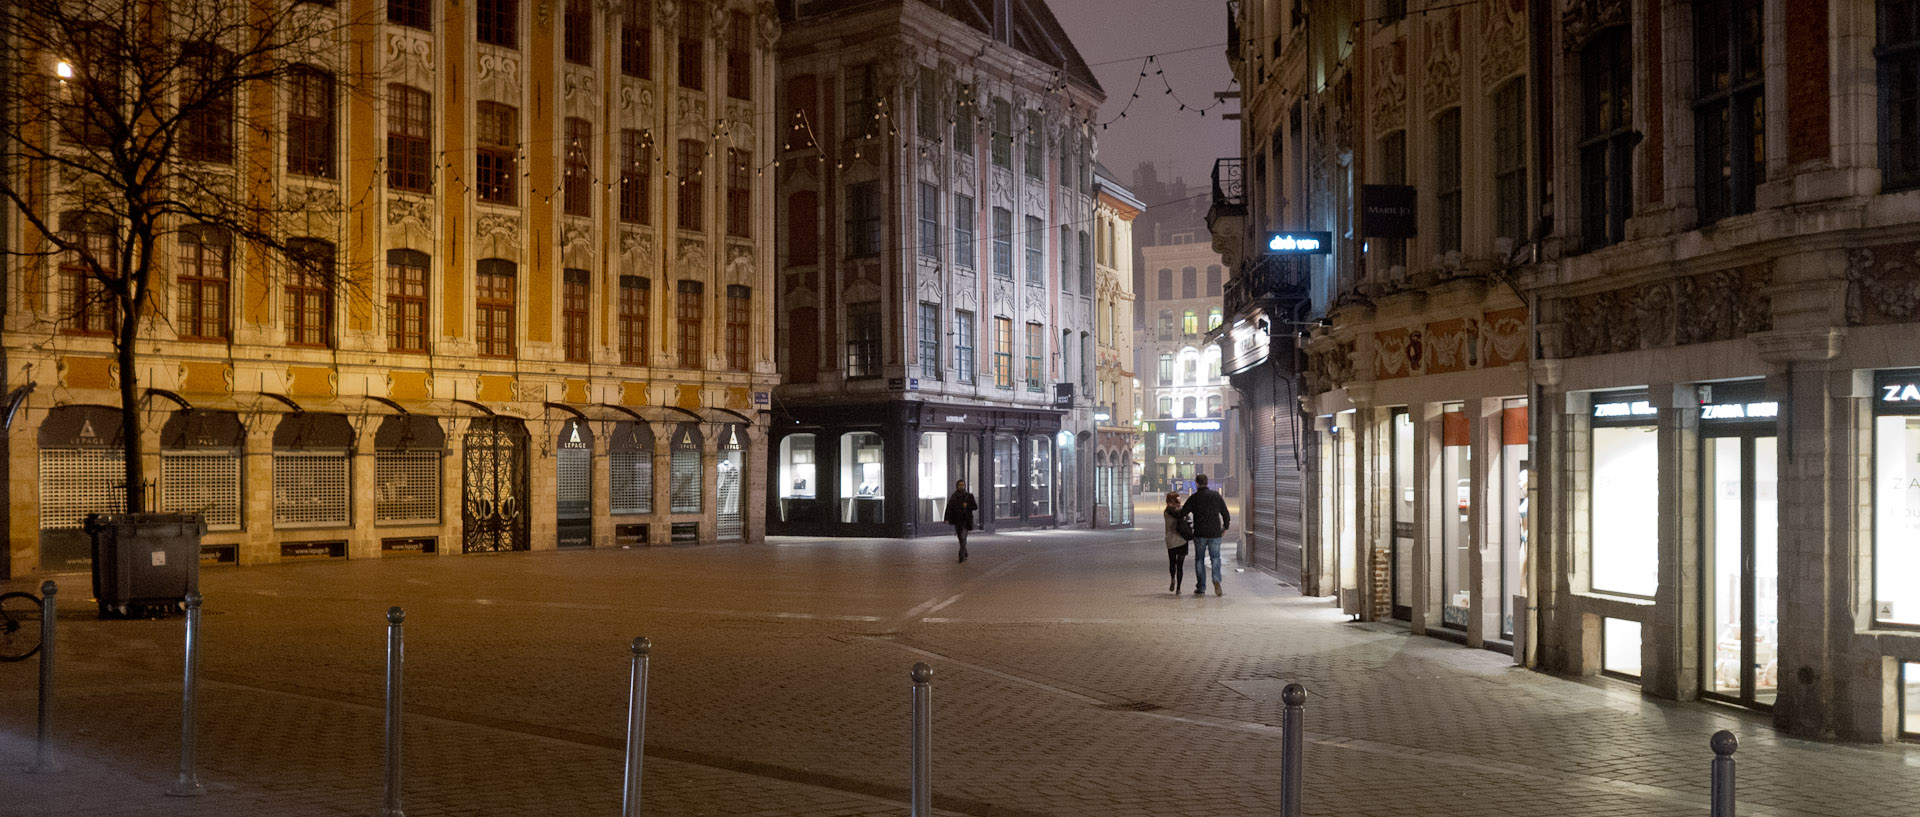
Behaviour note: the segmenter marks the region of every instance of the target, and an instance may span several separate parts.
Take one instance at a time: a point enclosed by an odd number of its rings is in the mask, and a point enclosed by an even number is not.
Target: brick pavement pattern
[[[1031,532],[973,538],[969,563],[954,564],[949,541],[781,539],[768,544],[375,560],[206,570],[198,774],[210,793],[197,799],[164,797],[178,766],[182,620],[99,622],[85,600],[87,576],[63,576],[55,727],[61,773],[31,775],[38,671],[33,662],[0,664],[0,816],[176,817],[373,815],[381,806],[385,609],[407,608],[405,808],[409,817],[619,813],[630,638],[653,639],[643,809],[650,815],[897,815],[907,811],[909,667],[918,660],[934,666],[934,803],[940,814],[1027,817],[1082,815],[1249,815],[1278,813],[1280,688],[1294,680],[1307,686],[1306,814],[1453,817],[1500,815],[1705,815],[1711,733],[1724,727],[1738,734],[1740,814],[1754,816],[1910,817],[1920,811],[1920,747],[1823,744],[1778,737],[1762,715],[1709,705],[1648,701],[1623,682],[1556,678],[1509,667],[1507,657],[1408,634],[1394,625],[1349,623],[1323,599],[1306,599],[1263,573],[1229,573],[1224,597],[1169,594],[1158,531]]]

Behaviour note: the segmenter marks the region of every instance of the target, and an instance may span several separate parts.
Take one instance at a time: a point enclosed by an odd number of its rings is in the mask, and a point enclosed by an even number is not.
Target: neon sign
[[[1323,231],[1302,231],[1300,232],[1282,232],[1270,234],[1265,243],[1268,254],[1300,255],[1305,254],[1331,254],[1331,233]]]

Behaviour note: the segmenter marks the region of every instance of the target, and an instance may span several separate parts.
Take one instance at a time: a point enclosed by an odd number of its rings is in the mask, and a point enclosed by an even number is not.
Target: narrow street
[[[630,638],[653,639],[643,810],[650,815],[895,815],[907,812],[909,668],[921,660],[933,666],[935,810],[970,815],[1249,815],[1278,813],[1280,689],[1295,680],[1308,688],[1305,811],[1314,815],[1705,815],[1712,732],[1737,732],[1741,815],[1909,816],[1920,797],[1920,747],[1820,744],[1778,737],[1765,716],[1717,706],[1649,701],[1621,681],[1561,679],[1510,667],[1507,656],[1411,635],[1393,624],[1352,624],[1324,599],[1307,599],[1263,573],[1229,572],[1223,596],[1169,593],[1157,526],[1134,531],[1056,531],[975,537],[970,562],[956,565],[951,541],[779,539],[770,544],[373,560],[206,570],[199,776],[210,792],[201,798],[164,797],[178,766],[182,621],[97,621],[81,575],[62,575],[56,734],[61,773],[32,775],[37,664],[0,663],[0,815],[183,815],[373,815],[381,808],[384,612],[393,604],[407,609],[405,808],[408,815],[619,814]]]

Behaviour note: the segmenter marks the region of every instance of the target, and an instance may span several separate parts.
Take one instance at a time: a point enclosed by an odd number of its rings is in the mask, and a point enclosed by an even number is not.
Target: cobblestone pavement
[[[969,562],[956,565],[951,541],[781,539],[769,544],[375,560],[207,570],[201,580],[206,599],[198,772],[206,797],[166,798],[179,758],[181,620],[105,622],[93,618],[84,575],[64,575],[55,726],[61,773],[26,774],[33,750],[37,666],[0,663],[0,814],[164,817],[374,815],[381,805],[385,609],[407,609],[405,808],[408,817],[619,814],[630,638],[653,639],[644,801],[648,815],[899,815],[906,811],[910,665],[934,666],[934,806],[945,815],[1264,815],[1278,812],[1280,688],[1294,680],[1309,688],[1305,807],[1307,815],[1688,815],[1707,814],[1708,736],[1724,727],[1739,734],[1740,814],[1910,817],[1920,813],[1920,747],[1831,745],[1781,738],[1762,716],[1717,706],[1647,701],[1623,682],[1566,680],[1508,667],[1508,657],[1409,634],[1393,625],[1349,623],[1323,599],[1306,599],[1262,573],[1232,573],[1219,596],[1168,593],[1158,530],[976,536]]]

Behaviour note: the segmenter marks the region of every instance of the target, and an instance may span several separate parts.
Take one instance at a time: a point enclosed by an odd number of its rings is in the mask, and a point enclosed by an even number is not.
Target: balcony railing
[[[1269,300],[1295,302],[1307,296],[1308,271],[1308,259],[1303,256],[1262,256],[1243,273],[1232,278],[1226,284],[1223,295],[1223,305],[1228,315],[1237,314],[1254,301]]]

